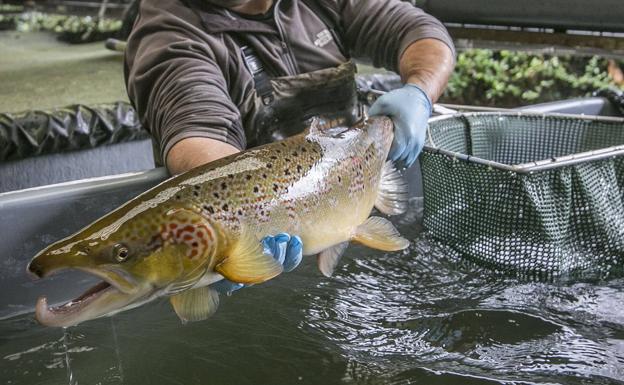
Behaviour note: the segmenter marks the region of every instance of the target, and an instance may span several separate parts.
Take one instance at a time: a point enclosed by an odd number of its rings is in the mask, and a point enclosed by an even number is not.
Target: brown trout
[[[49,246],[32,259],[28,271],[41,278],[61,269],[79,269],[101,278],[102,282],[75,299],[61,306],[49,307],[44,296],[37,301],[36,317],[40,323],[50,326],[68,326],[135,307],[161,296],[169,296],[175,311],[183,321],[202,320],[213,314],[218,305],[218,294],[207,285],[224,278],[246,284],[262,283],[281,273],[283,267],[263,251],[260,240],[264,237],[282,232],[299,235],[303,240],[303,255],[318,255],[318,265],[323,275],[330,276],[350,240],[379,250],[392,251],[404,249],[410,245],[387,219],[369,216],[374,206],[387,215],[401,214],[406,209],[407,189],[401,176],[386,159],[393,139],[393,124],[387,117],[374,117],[350,127],[325,127],[318,119],[303,133],[287,139],[236,154],[196,168],[167,180],[130,201],[71,236]]]

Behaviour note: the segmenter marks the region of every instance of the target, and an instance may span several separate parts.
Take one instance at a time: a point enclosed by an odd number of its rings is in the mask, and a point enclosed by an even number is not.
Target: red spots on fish
[[[182,218],[178,218],[180,223],[170,223],[162,225],[160,234],[149,243],[155,246],[159,246],[163,241],[167,241],[178,244],[184,244],[188,246],[187,257],[192,258],[202,257],[209,249],[210,242],[214,242],[214,233],[212,228],[203,224],[198,221],[194,220],[190,222]]]

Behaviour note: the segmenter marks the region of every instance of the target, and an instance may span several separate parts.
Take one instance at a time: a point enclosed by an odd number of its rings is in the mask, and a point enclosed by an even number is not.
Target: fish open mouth
[[[145,290],[136,290],[130,293],[122,291],[114,281],[110,280],[104,280],[94,285],[76,298],[57,306],[49,306],[45,296],[38,298],[35,309],[35,316],[38,322],[45,326],[60,327],[64,327],[73,326],[84,321],[104,316],[113,314],[125,309],[138,299],[146,295]],[[103,274],[97,274],[99,277]]]
[[[36,306],[36,317],[39,322],[43,324],[52,319],[61,316],[66,316],[78,312],[86,306],[110,290],[116,290],[111,284],[105,281],[102,281],[89,289],[80,296],[61,305],[57,306],[49,306],[47,303],[47,299],[44,295],[38,299]]]

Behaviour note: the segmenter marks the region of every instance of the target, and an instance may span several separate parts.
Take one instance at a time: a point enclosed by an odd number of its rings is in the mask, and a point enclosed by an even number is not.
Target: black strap
[[[245,63],[253,75],[255,88],[264,105],[270,105],[274,99],[273,91],[269,76],[262,63],[252,48],[246,45],[240,44]],[[335,23],[329,12],[329,9],[318,3],[318,0],[300,0],[311,9],[314,14],[318,16],[321,20],[328,28],[340,52],[347,58],[350,58],[342,42],[342,38],[344,31],[340,23]],[[241,41],[241,37],[236,37],[236,41]]]
[[[331,34],[338,48],[345,58],[349,58],[350,57],[342,42],[342,37],[346,34],[339,22],[336,23],[330,14],[328,8],[320,4],[319,4],[318,0],[301,0],[306,6],[312,10],[314,14],[318,16],[324,24],[328,27]]]
[[[268,105],[272,103],[274,99],[273,91],[269,75],[257,55],[255,55],[254,50],[248,46],[244,45],[241,49],[245,63],[252,74],[254,81],[254,86],[264,105]]]

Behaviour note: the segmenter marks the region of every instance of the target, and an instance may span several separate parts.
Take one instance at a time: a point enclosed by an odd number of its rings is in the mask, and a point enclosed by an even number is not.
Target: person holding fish
[[[388,158],[408,166],[415,161],[424,144],[427,121],[431,113],[432,104],[443,91],[454,65],[454,50],[451,38],[441,23],[410,4],[396,0],[173,0],[169,1],[141,0],[138,17],[128,41],[125,57],[125,76],[128,92],[142,123],[152,134],[157,162],[166,166],[173,175],[249,148],[288,137],[303,130],[309,118],[320,115],[348,126],[362,117],[354,77],[356,69],[351,57],[370,59],[375,66],[398,72],[405,85],[380,97],[368,111],[368,115],[388,115],[394,123],[394,137]],[[299,236],[282,233],[262,239],[264,250],[284,265],[285,272],[294,269],[302,258],[302,243]],[[244,286],[224,280],[212,285],[222,292],[229,292]]]

